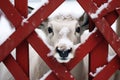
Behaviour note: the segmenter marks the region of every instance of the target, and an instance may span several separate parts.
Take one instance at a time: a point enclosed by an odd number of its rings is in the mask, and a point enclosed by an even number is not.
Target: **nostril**
[[[56,46],[56,51],[60,56],[61,57],[68,57],[69,54],[72,50],[72,48],[65,50],[61,50],[57,47]]]
[[[59,49],[58,48],[58,47],[56,47],[56,52],[61,53],[63,51]]]
[[[69,49],[65,51],[69,52],[68,53],[72,52],[72,48]]]

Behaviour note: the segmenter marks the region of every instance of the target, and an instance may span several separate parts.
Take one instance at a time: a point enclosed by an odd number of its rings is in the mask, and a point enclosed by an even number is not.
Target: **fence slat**
[[[28,0],[15,0],[15,7],[17,10],[21,15],[22,16],[26,18],[27,18],[28,12],[28,7],[27,3],[28,5]]]
[[[89,70],[90,68],[89,72],[96,73],[96,69],[99,67],[101,67],[107,64],[109,62],[107,61],[108,55],[108,44],[103,38],[103,41],[98,45],[90,52],[89,61]],[[90,78],[88,79],[93,80],[93,79],[90,74]]]
[[[120,44],[119,38],[109,25],[107,21],[103,18],[102,20],[97,21],[96,24],[101,32],[105,37],[108,42],[109,42],[111,46],[120,57],[120,50],[119,52]],[[103,31],[102,27],[99,26],[103,26],[105,28],[103,29],[108,31],[104,31]],[[101,22],[99,24],[97,22]],[[103,24],[105,25],[102,25]]]
[[[17,46],[16,51],[16,60],[20,66],[21,66],[23,70],[29,78],[29,51],[28,47],[29,49],[28,43],[25,39],[21,44]],[[28,13],[27,0],[22,0],[22,4],[21,1],[21,0],[15,0],[15,7],[17,10],[21,15],[22,16],[25,18],[25,16],[26,18]],[[16,27],[16,29],[17,29],[17,28]]]
[[[20,45],[17,46],[16,51],[16,60],[17,62],[21,67],[28,77],[29,77],[29,51],[28,47],[29,49],[28,42],[27,41],[23,41]]]
[[[8,19],[15,27],[20,26],[21,22],[22,22],[22,18],[20,14],[18,12],[14,7],[12,4],[12,2],[11,4],[9,0],[0,0],[0,8],[4,13]],[[6,9],[6,4],[8,7]]]
[[[71,70],[74,66],[78,64],[78,62],[79,62],[93,49],[101,42],[102,42],[103,38],[103,37],[99,32],[99,31],[94,32],[96,33],[91,34],[87,40],[86,39],[85,43],[81,44],[78,48],[75,53],[77,56],[74,56],[76,57],[69,62],[70,63],[65,64],[68,69]]]
[[[108,80],[110,78],[113,73],[115,73],[120,67],[120,63],[119,65],[120,61],[120,58],[117,56],[115,56],[108,64],[95,78],[92,80]],[[104,77],[104,75],[105,75],[105,76]]]
[[[15,80],[29,80],[27,76],[19,65],[11,55],[8,55],[8,56],[3,62],[12,74],[14,76]]]

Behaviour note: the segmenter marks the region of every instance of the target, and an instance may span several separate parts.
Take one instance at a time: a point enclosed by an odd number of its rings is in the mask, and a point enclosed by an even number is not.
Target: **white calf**
[[[88,25],[87,15],[85,13],[82,17],[77,19],[72,17],[73,16],[68,15],[68,16],[59,15],[49,19],[42,23],[40,28],[45,32],[47,40],[48,45],[52,47],[51,53],[49,55],[54,57],[59,63],[65,63],[69,62],[72,58],[75,58],[73,57],[78,55],[75,55],[75,51],[77,47],[77,46],[81,41],[81,39],[80,39],[83,32],[83,31],[87,29]],[[74,76],[75,76],[76,80],[85,80],[87,79],[86,75],[88,74],[85,74],[86,70],[84,68],[84,64],[82,60],[75,68],[71,71]]]

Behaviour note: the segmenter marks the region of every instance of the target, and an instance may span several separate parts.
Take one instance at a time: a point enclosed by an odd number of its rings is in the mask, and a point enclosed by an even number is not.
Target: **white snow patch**
[[[108,0],[108,2],[103,4],[97,9],[95,13],[90,13],[91,18],[93,18],[93,19],[97,18],[100,13],[101,13],[103,9],[107,8],[107,7],[112,0]]]
[[[2,15],[0,15],[0,45],[2,45],[7,39],[11,39],[9,37],[15,30],[16,29],[12,27],[10,23],[5,16],[1,10],[0,9],[0,13],[2,13]]]
[[[70,78],[74,78],[73,75],[70,75]]]
[[[68,0],[64,1],[50,16],[49,17],[49,18],[59,15],[64,15],[65,16],[70,15],[76,18],[78,18],[82,16],[84,12],[83,8],[81,7],[79,3],[75,0],[69,1],[71,0]]]
[[[38,2],[28,2],[28,5],[34,8],[34,10],[32,10],[32,11],[30,14],[29,13],[27,18],[23,18],[23,22],[22,20],[21,24],[23,27],[24,23],[28,23],[27,19],[28,20],[33,14],[35,14],[36,11],[43,6],[44,6],[50,2],[47,0],[42,0]]]
[[[58,73],[55,74],[58,75]]]
[[[44,76],[38,80],[45,80],[48,76],[49,75],[52,73],[52,70],[50,70],[45,74],[44,75]]]
[[[112,55],[108,54],[108,56],[107,61],[110,62],[116,55],[117,54]]]
[[[21,23],[21,26],[24,26],[24,23],[28,23],[30,22],[26,20],[28,19],[24,18],[23,19]]]
[[[81,7],[79,3],[75,0],[71,1],[70,0],[66,0],[52,13],[49,17],[49,18],[59,15],[70,15],[76,18],[77,18],[81,17],[84,12],[83,8]],[[29,13],[29,17],[32,15],[42,6],[49,3],[49,1],[47,0],[42,0],[38,2],[37,3],[33,1],[31,1],[27,4],[30,6],[34,8],[34,9],[30,15]]]
[[[119,10],[120,8],[120,7],[117,7],[116,10]]]
[[[65,70],[65,74],[66,73],[69,71]]]
[[[112,28],[114,32],[116,32],[116,28],[117,20],[112,24],[111,28]]]
[[[31,17],[37,10],[43,6],[44,6],[50,2],[47,0],[42,0],[36,4],[34,4],[35,8],[31,13],[31,14],[28,15],[28,17]],[[28,5],[29,5],[29,4],[28,3]],[[32,6],[33,6],[33,5],[32,4]]]
[[[90,75],[94,77],[102,70],[107,66],[105,64],[104,66],[96,68],[96,72],[94,73],[90,72]]]

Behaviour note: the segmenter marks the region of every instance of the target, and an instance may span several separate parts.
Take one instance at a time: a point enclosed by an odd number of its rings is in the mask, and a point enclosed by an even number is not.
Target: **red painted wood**
[[[70,77],[72,76],[70,72],[69,72],[65,66],[57,62],[55,58],[51,57],[48,57],[47,54],[49,53],[49,49],[47,47],[42,41],[41,39],[40,41],[40,39],[37,35],[36,33],[32,33],[34,34],[28,38],[28,39],[29,42],[32,46],[38,53],[47,64],[52,70],[55,75],[61,80],[74,80],[74,77]]]
[[[28,77],[29,77],[29,51],[28,47],[29,49],[28,42],[27,41],[23,41],[20,45],[17,46],[16,51],[16,60],[17,62],[23,70]]]
[[[115,56],[108,64],[95,78],[92,80],[108,80],[114,72],[116,72],[120,67],[120,63],[119,65],[120,61],[120,58],[117,56]]]
[[[98,7],[102,5],[100,4],[102,4],[108,1],[109,0],[103,0],[97,1],[99,0],[93,0],[93,3],[97,5]]]
[[[117,12],[120,16],[120,9],[118,9],[120,8],[116,9]]]
[[[95,26],[95,25],[91,18],[89,16],[89,32],[92,32],[94,30]]]
[[[95,73],[96,72],[96,68],[101,67],[107,64],[108,63],[107,59],[108,55],[108,44],[103,38],[103,41],[96,46],[90,53],[89,62],[89,68],[90,66],[89,70],[90,68],[90,72]],[[91,77],[90,80],[92,80],[94,79],[90,76]]]
[[[98,18],[93,20],[95,21],[93,22],[95,22],[97,27],[99,28],[100,32],[104,35],[105,39],[109,42],[117,53],[119,55],[120,54],[119,51],[117,51],[119,48],[118,44],[119,45],[120,45],[119,42],[118,36],[116,35],[110,27],[110,26],[115,20],[118,16],[117,14],[116,16],[116,12],[111,12],[116,10],[114,9],[119,6],[120,6],[120,4],[118,4],[120,1],[118,0],[112,0],[112,2],[108,5],[107,9],[105,9],[100,13]],[[87,13],[92,14],[90,13],[95,13],[98,8],[97,8],[95,4],[94,6],[90,0],[83,0],[85,1],[81,0],[78,0],[79,4],[80,2],[83,8],[84,8]],[[102,79],[105,74],[103,75],[98,76],[100,77],[96,77],[98,78],[94,80],[102,80],[100,79],[104,80],[107,80],[108,78],[108,76],[103,79]],[[87,2],[91,4],[87,5],[83,4],[87,1]],[[107,14],[108,12],[112,14],[112,15],[109,15]],[[104,16],[105,16],[105,18],[101,18]],[[113,14],[115,16],[112,16]],[[114,72],[113,70],[112,74]],[[110,78],[110,75],[109,76]]]
[[[99,7],[96,6],[92,1],[92,0],[77,0],[81,5],[86,12],[90,15],[91,13],[95,13]],[[120,7],[120,1],[118,0],[112,0],[108,6],[107,8],[103,9],[103,11],[98,15],[99,17],[98,18],[105,16],[106,14],[111,12],[115,10],[116,8]],[[87,5],[85,3],[86,1],[90,4]],[[99,1],[97,0],[94,1],[98,1],[99,4]],[[100,3],[103,1],[105,0],[100,0],[102,1]],[[100,5],[101,5],[102,4],[100,4]]]
[[[89,14],[92,13],[96,12],[97,8],[95,5],[96,4],[93,4],[92,0],[77,0],[78,2],[85,11],[85,12]],[[90,4],[88,4],[86,6],[86,2]]]
[[[119,52],[120,43],[119,38],[116,34],[110,27],[107,21],[103,18],[104,19],[97,21],[101,23],[98,24],[97,22],[96,24],[101,32],[105,37],[106,39],[110,44],[117,54],[120,56],[120,50]],[[103,28],[99,26],[103,26],[104,28],[105,29],[101,29]],[[105,31],[103,30],[107,30],[108,31]],[[103,24],[105,25],[102,25]]]
[[[87,39],[85,43],[81,44],[76,51],[76,53],[74,54],[76,54],[75,58],[70,61],[69,63],[65,64],[68,69],[71,70],[76,64],[77,66],[78,61],[79,62],[91,51],[101,42],[102,42],[102,40],[103,36],[97,31],[95,33],[91,34],[89,38]]]
[[[28,42],[24,40],[21,44],[17,46],[16,51],[16,60],[21,67],[28,77],[29,77],[29,51],[28,47],[29,49]],[[15,0],[15,7],[17,10],[21,15],[21,16],[26,17],[27,17],[28,11],[27,0],[22,0],[22,3],[20,2],[21,0]],[[16,29],[17,29],[17,28],[16,27]]]
[[[116,11],[112,12],[106,15],[105,18],[109,24],[111,26],[115,21],[118,17],[118,15]]]
[[[57,76],[52,72],[48,77],[47,76],[45,80],[59,80]]]
[[[107,64],[108,50],[108,44],[104,39],[103,37],[103,40],[100,44],[95,47],[97,48],[95,48],[90,52],[89,59],[89,72],[95,73],[96,72],[96,68],[100,67],[106,64]],[[102,3],[103,4],[108,1],[106,0],[97,1],[99,0],[93,0],[93,3],[98,7],[100,7]],[[90,76],[89,75],[89,80],[93,80],[94,79]]]
[[[21,15],[22,16],[26,18],[28,14],[28,7],[27,3],[28,5],[28,0],[15,0],[15,7],[17,10]]]
[[[23,41],[26,37],[30,35],[30,32],[31,34],[33,30],[34,32],[34,29],[38,26],[39,26],[40,23],[50,15],[50,13],[51,13],[64,1],[62,0],[57,1],[59,0],[55,1],[57,0],[50,0],[48,5],[47,3],[46,6],[41,7],[33,16],[28,19],[28,22],[30,23],[25,23],[24,26],[20,26],[16,31],[17,32],[12,33],[14,34],[10,36],[8,41],[7,39],[5,43],[2,43],[4,44],[0,46],[0,53],[3,53],[1,54],[0,55],[0,60],[1,62],[4,58],[5,60],[5,58],[9,53],[11,51],[16,47],[18,47],[16,46],[22,42],[20,41]],[[1,4],[1,0],[0,2]]]
[[[16,80],[29,80],[29,79],[22,69],[19,65],[20,64],[16,63],[15,59],[10,55],[8,55],[8,56],[3,62],[6,66],[10,72],[11,72],[15,79]]]
[[[4,13],[11,23],[16,27],[20,25],[22,21],[22,17],[21,16],[10,2],[9,0],[0,0],[0,8]],[[6,7],[7,4],[7,9]]]

